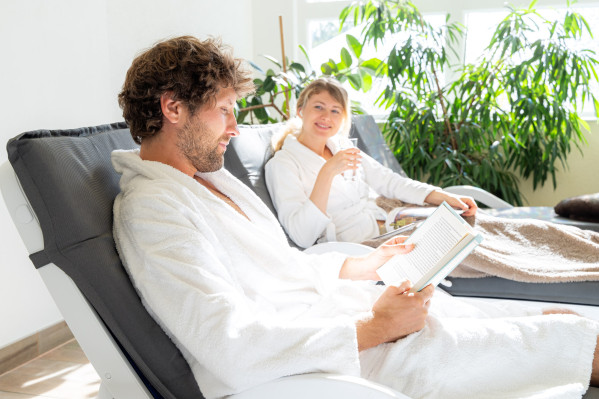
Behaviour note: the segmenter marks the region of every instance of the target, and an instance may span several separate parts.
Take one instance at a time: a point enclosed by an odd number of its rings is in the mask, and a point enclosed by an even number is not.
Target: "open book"
[[[440,206],[436,208],[426,220],[419,225],[406,241],[415,245],[414,249],[406,254],[396,255],[378,269],[377,273],[387,285],[397,285],[406,279],[411,281],[413,285],[411,292],[419,291],[429,284],[438,285],[482,240],[482,236],[474,231],[470,225],[463,219],[444,201]]]

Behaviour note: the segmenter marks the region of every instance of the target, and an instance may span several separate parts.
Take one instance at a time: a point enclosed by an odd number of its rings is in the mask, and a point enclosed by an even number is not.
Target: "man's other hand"
[[[358,350],[364,350],[386,342],[392,342],[424,328],[428,314],[428,309],[435,288],[430,284],[419,292],[413,293],[408,292],[412,286],[408,280],[397,286],[388,286],[373,306],[371,319],[359,321],[357,325]]]

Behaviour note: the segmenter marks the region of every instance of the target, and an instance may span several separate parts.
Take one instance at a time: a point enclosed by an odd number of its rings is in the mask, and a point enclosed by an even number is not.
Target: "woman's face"
[[[317,94],[314,94],[309,98],[304,107],[298,110],[298,114],[303,121],[301,134],[306,138],[310,137],[317,138],[327,139],[337,134],[344,122],[345,112],[344,114],[343,106],[326,91],[323,91]]]

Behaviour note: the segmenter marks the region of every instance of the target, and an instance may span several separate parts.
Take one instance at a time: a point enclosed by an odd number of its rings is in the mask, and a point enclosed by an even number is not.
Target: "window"
[[[500,22],[508,15],[508,11],[482,11],[480,12],[470,12],[466,14],[466,21],[467,33],[465,45],[465,64],[473,63],[484,51],[491,39],[495,29]]]
[[[497,26],[508,14],[507,10],[500,11],[479,11],[466,13],[466,24],[468,31],[466,41],[465,63],[472,63],[483,51],[490,41]],[[576,11],[581,13],[585,18],[592,29],[599,26],[599,7],[585,7],[576,9]],[[589,48],[595,51],[599,51],[599,40],[591,38],[587,34],[582,40],[572,41],[569,45],[573,48]],[[540,15],[550,21],[554,21],[563,18],[566,11],[564,7],[560,9],[538,9]],[[548,33],[548,28],[545,26],[540,32],[535,34],[539,38]],[[533,41],[538,38],[530,36],[529,40]],[[533,18],[538,22],[539,18]]]
[[[338,29],[339,25],[338,16],[341,11],[350,1],[332,0],[298,0],[301,5],[298,17],[300,43],[305,44],[310,58],[312,68],[320,72],[320,65],[332,58],[337,61],[340,57],[339,52],[341,47],[347,45],[344,34],[351,34],[356,37],[360,37],[360,27],[345,26],[343,31],[340,35]],[[487,10],[465,10],[455,4],[439,3],[423,5],[417,2],[418,6],[433,26],[440,26],[444,24],[446,13],[450,13],[453,21],[463,21],[467,28],[467,33],[464,44],[464,62],[471,63],[480,55],[488,44],[497,25],[509,13],[501,1],[491,2]],[[580,41],[572,42],[571,47],[584,47],[594,50],[599,58],[599,7],[595,1],[580,0],[575,9],[582,13],[590,26],[594,31],[595,39],[588,37]],[[353,97],[359,98],[366,109],[380,114],[381,110],[374,110],[373,105],[377,92],[374,87],[370,93],[351,93]],[[389,51],[390,47],[398,38],[391,38],[388,42],[379,47],[378,52],[373,49],[364,49],[362,58],[366,59]],[[563,15],[566,8],[560,5],[561,8],[536,8],[547,19],[556,18]],[[446,80],[452,78],[446,70],[446,76],[441,78]],[[595,91],[599,97],[599,86]],[[382,87],[383,83],[377,82]]]
[[[320,20],[312,20],[308,22],[309,41],[308,48],[312,49],[317,47],[326,42],[335,38],[343,38],[346,33],[353,27],[349,23],[345,23],[340,33],[339,28],[339,21],[336,19],[322,19]]]

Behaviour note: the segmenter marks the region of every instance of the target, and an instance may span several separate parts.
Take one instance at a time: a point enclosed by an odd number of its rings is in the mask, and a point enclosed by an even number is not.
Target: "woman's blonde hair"
[[[296,105],[296,109],[303,109],[313,94],[318,94],[326,91],[329,94],[342,106],[342,113],[344,117],[343,123],[338,133],[347,137],[351,126],[351,109],[347,91],[343,88],[339,81],[331,77],[324,76],[314,80],[301,92]],[[300,118],[294,117],[287,122],[281,133],[273,138],[273,147],[275,152],[280,150],[286,137],[290,134],[298,135],[302,127],[302,122]]]

